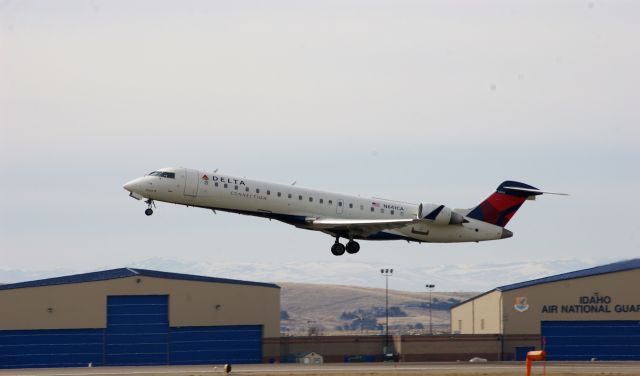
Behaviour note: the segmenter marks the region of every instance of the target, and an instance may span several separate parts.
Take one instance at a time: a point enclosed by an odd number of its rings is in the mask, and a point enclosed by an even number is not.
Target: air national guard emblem
[[[519,312],[523,312],[529,309],[529,305],[526,297],[516,297],[515,300],[514,308]]]

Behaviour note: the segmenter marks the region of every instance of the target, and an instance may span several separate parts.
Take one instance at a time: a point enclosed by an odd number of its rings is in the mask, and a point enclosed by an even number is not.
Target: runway
[[[523,362],[489,362],[487,363],[377,363],[355,364],[332,364],[316,365],[282,364],[239,365],[233,367],[232,375],[292,375],[312,376],[317,375],[427,375],[434,376],[443,375],[450,376],[463,375],[467,376],[474,375],[522,376],[525,372],[525,366]],[[146,375],[179,376],[191,376],[224,374],[221,366],[158,366],[142,367],[113,367],[79,368],[0,370],[0,375],[27,376],[121,376]],[[627,375],[640,375],[640,362],[551,362],[546,364],[546,374],[561,376]],[[533,375],[543,375],[543,364],[535,363]]]

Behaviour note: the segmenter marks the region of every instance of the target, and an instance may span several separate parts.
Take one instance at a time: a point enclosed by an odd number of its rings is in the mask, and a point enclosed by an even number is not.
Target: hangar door
[[[593,358],[600,360],[640,360],[640,321],[541,321],[541,330],[543,343],[547,352],[547,360],[589,360]]]
[[[170,328],[170,364],[208,364],[235,363],[239,364],[258,363],[262,362],[262,325],[244,325],[240,326],[219,326]]]
[[[107,296],[107,326],[105,336],[105,365],[160,365],[168,363],[168,333],[169,329],[168,310],[168,295],[133,295],[129,296]]]
[[[225,326],[169,327],[168,295],[152,296],[131,295],[133,296],[109,296],[107,306],[106,355],[105,364],[110,365],[143,365],[188,364],[242,363],[259,363],[262,359],[262,325]]]
[[[103,329],[69,329],[67,330],[6,330],[0,331],[0,368],[26,368],[49,367],[85,367],[90,363],[95,366],[103,365],[103,341],[104,333]]]

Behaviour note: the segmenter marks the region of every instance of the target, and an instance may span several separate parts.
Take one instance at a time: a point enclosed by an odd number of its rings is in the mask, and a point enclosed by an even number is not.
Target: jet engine
[[[455,225],[465,223],[467,222],[461,214],[455,212],[444,205],[425,203],[419,204],[418,219],[427,220],[439,225]]]

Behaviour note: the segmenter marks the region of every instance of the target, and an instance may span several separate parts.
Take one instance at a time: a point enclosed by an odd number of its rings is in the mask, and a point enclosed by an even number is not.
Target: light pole
[[[429,326],[430,334],[433,335],[432,316],[432,291],[435,286],[434,284],[426,284],[425,287],[430,290],[429,291]]]
[[[388,279],[393,273],[393,269],[381,269],[380,271],[382,276],[384,276],[386,281],[386,329],[385,344],[384,351],[385,355],[387,354],[389,346],[389,322],[388,299]]]

